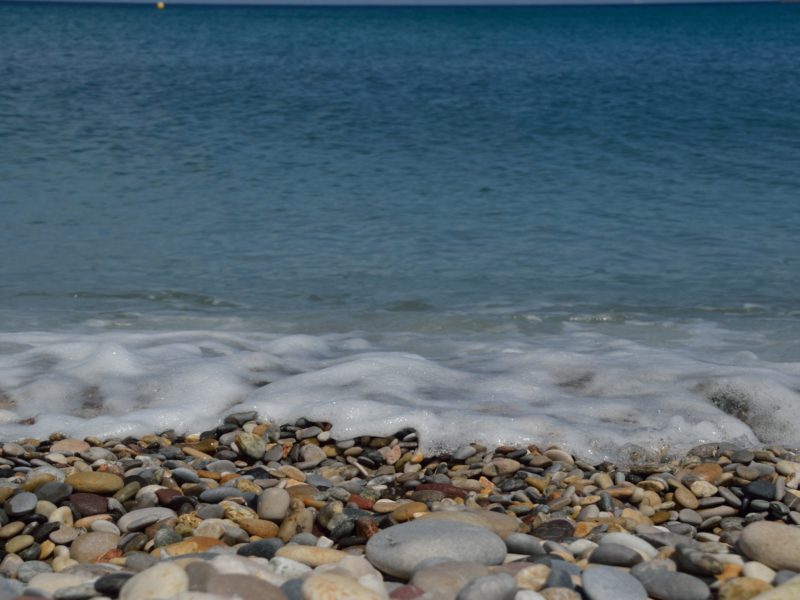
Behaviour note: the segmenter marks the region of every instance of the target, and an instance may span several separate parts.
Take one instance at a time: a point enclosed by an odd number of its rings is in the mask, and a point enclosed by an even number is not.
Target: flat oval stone
[[[506,514],[485,510],[465,509],[467,510],[449,511],[438,511],[428,513],[419,517],[419,520],[427,522],[434,520],[443,520],[457,522],[485,528],[490,530],[500,537],[504,539],[513,533],[517,532],[521,529],[522,525],[521,521],[515,517],[510,516]]]
[[[800,528],[776,522],[759,521],[747,525],[742,531],[739,541],[739,546],[744,554],[751,559],[758,561],[776,570],[785,569],[796,571],[800,571]]]
[[[612,566],[631,567],[641,562],[643,558],[641,554],[635,550],[629,547],[614,543],[604,543],[597,547],[591,554],[588,561],[592,563]]]
[[[271,488],[264,491],[259,497],[257,505],[257,513],[260,518],[273,521],[281,521],[288,514],[291,498],[287,491],[281,488]]]
[[[335,600],[339,599],[356,600],[381,600],[382,596],[358,583],[355,579],[336,573],[324,573],[311,576],[302,583],[302,598],[317,599],[328,599]]]
[[[583,589],[589,600],[647,600],[648,594],[642,584],[634,577],[622,570],[612,567],[600,566],[586,568],[582,575]]]
[[[214,504],[219,503],[229,497],[242,496],[242,491],[234,487],[223,486],[206,490],[201,493],[199,498],[201,502],[205,502]]]
[[[120,589],[119,600],[152,600],[169,597],[187,591],[189,586],[189,579],[184,569],[173,562],[161,562],[131,577]]]
[[[21,516],[34,512],[37,503],[39,499],[34,493],[28,492],[22,492],[12,496],[7,502],[5,509],[7,514],[12,517]]]
[[[74,540],[70,548],[70,557],[80,563],[91,563],[95,561],[110,550],[115,550],[119,541],[119,536],[112,533],[100,532],[89,532],[78,537]]]
[[[642,563],[634,568],[630,573],[640,581],[649,595],[656,600],[708,600],[711,596],[711,591],[708,585],[700,579],[688,574],[652,566],[648,563]]]
[[[122,532],[137,531],[141,530],[161,520],[172,518],[177,516],[176,512],[166,507],[150,507],[132,511],[122,516],[116,524]]]
[[[574,536],[574,525],[569,521],[565,519],[553,519],[540,525],[532,530],[531,534],[540,539],[554,541],[560,541],[566,538]]]
[[[456,561],[475,562],[486,565],[494,565],[501,564],[507,553],[505,545],[501,538],[491,531],[484,528],[455,521],[423,518],[393,526],[379,531],[370,538],[366,546],[366,558],[378,569],[393,576],[408,579],[415,566],[420,562],[428,558],[441,557]]]
[[[9,553],[18,553],[33,544],[35,540],[31,535],[19,535],[8,540],[5,545],[5,551]]]
[[[108,510],[108,499],[104,496],[98,494],[82,492],[78,492],[70,495],[69,500],[73,505],[79,514],[83,517],[106,513]]]
[[[77,472],[70,475],[66,478],[65,482],[79,492],[86,492],[104,494],[112,494],[122,488],[124,484],[123,480],[119,476],[112,473],[104,472],[96,472]]]
[[[68,438],[54,442],[50,448],[51,452],[66,454],[77,454],[89,451],[90,445],[82,440]]]
[[[316,567],[324,564],[335,563],[348,556],[345,552],[331,548],[324,548],[320,547],[295,544],[290,544],[280,548],[275,552],[275,556],[287,558],[291,559],[312,567]]]
[[[48,501],[56,505],[58,505],[70,495],[73,491],[72,486],[62,482],[55,481],[51,481],[38,488],[35,493],[38,499]]]
[[[600,544],[612,543],[626,546],[640,553],[644,558],[649,559],[655,558],[657,554],[656,549],[650,544],[642,539],[631,534],[620,532],[611,532],[603,535],[600,540]]]
[[[514,600],[516,594],[517,588],[515,580],[512,576],[506,573],[500,573],[475,578],[460,590],[456,596],[456,600],[484,600],[488,598],[495,600]]]

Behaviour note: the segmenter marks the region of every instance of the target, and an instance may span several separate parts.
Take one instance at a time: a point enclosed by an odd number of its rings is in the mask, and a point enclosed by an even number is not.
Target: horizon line
[[[496,3],[485,0],[434,0],[430,2],[423,0],[299,0],[295,3],[284,0],[234,0],[228,3],[221,0],[170,0],[163,3],[168,7],[178,6],[183,8],[200,7],[241,8],[425,8],[519,8],[574,7],[643,7],[690,6],[713,5],[717,6],[734,5],[797,4],[800,0],[500,0]],[[103,5],[143,7],[156,5],[158,0],[0,0],[0,4],[38,5],[44,4],[61,5]]]

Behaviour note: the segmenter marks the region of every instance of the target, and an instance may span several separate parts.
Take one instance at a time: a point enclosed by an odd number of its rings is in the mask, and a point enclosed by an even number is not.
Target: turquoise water
[[[0,392],[29,399],[28,389],[72,369],[53,357],[52,343],[81,335],[78,345],[102,346],[110,335],[121,348],[136,352],[114,332],[223,330],[241,334],[351,336],[368,344],[371,353],[401,351],[481,380],[501,384],[486,375],[532,379],[537,392],[533,410],[528,392],[508,392],[532,412],[538,402],[598,406],[598,398],[613,398],[626,410],[644,403],[667,417],[687,411],[668,408],[677,386],[690,402],[708,408],[709,395],[697,390],[719,382],[720,373],[702,371],[701,364],[725,368],[725,377],[748,382],[733,388],[758,405],[790,408],[800,401],[800,8],[792,5],[663,6],[582,8],[204,8],[139,6],[0,4],[0,312],[7,370],[0,368]],[[599,371],[652,372],[656,366],[677,360],[666,387],[605,386],[564,395],[539,387],[544,380],[563,392],[578,354]],[[424,407],[446,395],[464,403],[476,403],[458,384],[419,383],[409,394]],[[318,350],[330,360],[357,360],[365,345],[296,350],[306,360]],[[493,362],[509,348],[537,349],[535,364],[515,365]],[[715,433],[692,431],[679,438],[751,435],[719,426]],[[757,437],[795,439],[795,431],[756,430]],[[67,404],[63,383],[54,384],[53,402]],[[302,362],[297,371],[324,370],[328,363]],[[119,375],[119,364],[100,371],[104,382]],[[40,343],[25,337],[35,331],[55,335]],[[87,374],[76,389],[96,384]],[[29,401],[18,400],[14,418]]]

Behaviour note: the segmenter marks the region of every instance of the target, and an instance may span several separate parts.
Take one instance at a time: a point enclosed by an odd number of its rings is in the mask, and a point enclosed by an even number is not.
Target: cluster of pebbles
[[[622,468],[610,463],[588,464],[559,449],[463,446],[448,455],[422,456],[414,430],[403,430],[392,436],[333,440],[328,424],[300,421],[279,426],[258,420],[253,412],[229,415],[215,430],[185,436],[169,432],[133,439],[70,439],[56,433],[47,439],[3,443],[0,458],[0,600],[49,597],[58,600],[119,599],[366,600],[396,599],[465,600],[775,600],[800,598],[800,456],[782,448],[745,449],[723,444],[706,444],[669,463],[635,464]]]

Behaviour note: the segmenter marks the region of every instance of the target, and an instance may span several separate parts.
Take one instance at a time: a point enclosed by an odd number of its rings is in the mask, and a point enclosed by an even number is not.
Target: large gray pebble
[[[452,521],[425,519],[396,525],[380,531],[370,538],[366,547],[366,558],[377,568],[384,572],[397,577],[408,579],[415,566],[421,561],[433,557],[444,557],[455,561],[474,562],[486,565],[500,565],[508,552],[502,539],[490,530],[475,526]]]
[[[622,570],[614,567],[600,566],[588,567],[582,576],[583,590],[589,600],[647,600],[648,594],[642,584],[634,577]]]
[[[795,571],[800,571],[800,528],[782,523],[763,521],[748,524],[742,532],[738,542],[740,548],[745,555],[776,570],[785,569]]]
[[[700,579],[691,575],[653,566],[648,563],[643,563],[632,569],[631,574],[642,583],[649,595],[656,600],[707,600],[711,595],[710,589],[706,583]]]
[[[455,600],[485,600],[489,598],[493,600],[514,600],[517,588],[515,579],[507,573],[499,573],[501,574],[489,575],[475,578],[459,591]]]

